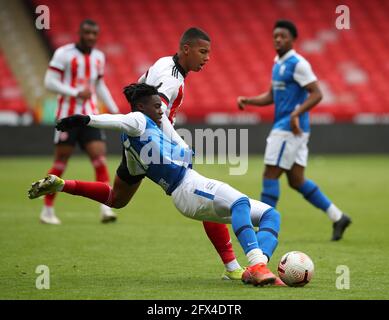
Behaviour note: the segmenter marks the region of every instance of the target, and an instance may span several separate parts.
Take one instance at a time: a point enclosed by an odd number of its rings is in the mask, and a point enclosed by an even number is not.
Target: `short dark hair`
[[[133,83],[129,85],[125,87],[124,86],[123,92],[127,100],[130,104],[133,111],[137,110],[136,105],[137,103],[146,101],[145,100],[145,98],[155,95],[159,95],[158,90],[158,89],[160,85],[157,87],[145,84],[146,83]]]
[[[284,28],[288,30],[295,39],[298,37],[298,32],[296,27],[294,23],[288,20],[277,20],[275,23],[273,30],[277,28]]]
[[[80,24],[79,29],[81,30],[84,25],[97,26],[98,26],[97,22],[93,21],[95,20],[89,19],[84,19]]]
[[[180,47],[181,47],[185,44],[193,44],[193,42],[200,39],[203,40],[211,42],[209,35],[204,31],[199,28],[195,27],[192,27],[188,29],[182,34],[180,41]]]

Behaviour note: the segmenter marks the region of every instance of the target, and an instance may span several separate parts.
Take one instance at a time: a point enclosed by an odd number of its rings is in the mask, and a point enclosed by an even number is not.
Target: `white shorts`
[[[304,167],[307,167],[308,151],[309,132],[298,136],[293,134],[292,132],[280,130],[272,130],[267,138],[267,142],[264,159],[265,164],[270,165],[277,166],[287,170],[291,169],[294,163],[296,163]]]
[[[231,224],[231,207],[239,198],[248,197],[227,184],[213,179],[209,179],[190,169],[189,168],[181,184],[173,191],[172,195],[173,201],[177,209],[185,216],[194,219],[204,221],[210,221]],[[254,226],[258,226],[260,220],[264,212],[268,211],[272,207],[262,202],[250,199],[251,211],[251,219]]]

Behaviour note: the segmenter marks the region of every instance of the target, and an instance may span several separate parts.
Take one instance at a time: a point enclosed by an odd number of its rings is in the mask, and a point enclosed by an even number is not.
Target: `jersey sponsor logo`
[[[274,80],[272,82],[272,86],[273,90],[284,90],[286,89],[286,85],[284,81],[280,81]]]

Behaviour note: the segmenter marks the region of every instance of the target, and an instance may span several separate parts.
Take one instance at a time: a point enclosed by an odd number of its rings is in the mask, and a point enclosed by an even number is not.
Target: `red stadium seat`
[[[106,78],[115,99],[119,102],[121,110],[128,109],[120,89],[129,82],[136,81],[142,72],[159,57],[174,54],[177,49],[179,36],[186,28],[194,25],[204,28],[212,37],[212,50],[210,62],[200,74],[189,74],[186,89],[186,98],[181,111],[189,121],[193,119],[204,119],[209,112],[237,112],[235,100],[238,95],[255,95],[269,88],[272,64],[275,55],[272,45],[272,28],[275,20],[281,18],[293,19],[299,29],[300,36],[297,43],[297,50],[310,61],[318,77],[325,82],[328,89],[334,97],[329,104],[321,104],[314,113],[331,113],[338,121],[351,121],[353,114],[366,112],[389,113],[384,74],[389,73],[389,65],[386,61],[389,54],[388,35],[376,30],[387,30],[389,26],[386,13],[389,9],[389,3],[382,1],[368,1],[358,0],[350,2],[352,14],[352,30],[337,30],[334,26],[334,9],[339,3],[335,0],[316,2],[309,0],[286,1],[256,0],[244,0],[236,1],[214,0],[179,1],[173,0],[156,1],[152,0],[136,1],[119,0],[103,1],[88,0],[80,1],[72,0],[62,1],[48,0],[47,4],[52,14],[53,28],[47,33],[53,45],[58,46],[76,39],[76,32],[79,22],[86,17],[94,19],[102,26],[99,46],[107,53],[107,67]],[[298,50],[308,40],[317,42],[322,45],[317,53]],[[357,70],[366,75],[366,83],[350,82],[350,71]],[[270,122],[273,108],[252,109]],[[333,38],[320,37],[324,32],[332,32]]]
[[[16,80],[13,75],[1,50],[0,51],[0,107],[0,118],[2,112],[6,111],[10,111],[20,115],[29,111],[26,103],[22,96],[20,89]]]

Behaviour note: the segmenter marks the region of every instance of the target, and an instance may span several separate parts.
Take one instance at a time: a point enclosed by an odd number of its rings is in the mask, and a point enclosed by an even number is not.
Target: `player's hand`
[[[299,117],[297,115],[293,115],[292,113],[291,117],[290,122],[291,120],[291,129],[293,133],[293,134],[297,135],[301,135],[303,132],[300,127],[299,121]]]
[[[56,125],[55,128],[60,131],[67,131],[73,128],[81,127],[85,127],[90,121],[90,117],[86,115],[74,115],[69,117],[68,117],[58,120]]]
[[[240,110],[244,110],[245,107],[247,103],[246,100],[246,98],[242,96],[239,96],[237,99],[237,103]]]
[[[81,91],[77,94],[77,98],[80,98],[85,100],[90,99],[91,95],[91,91],[87,88],[88,89],[83,89],[85,90]]]

